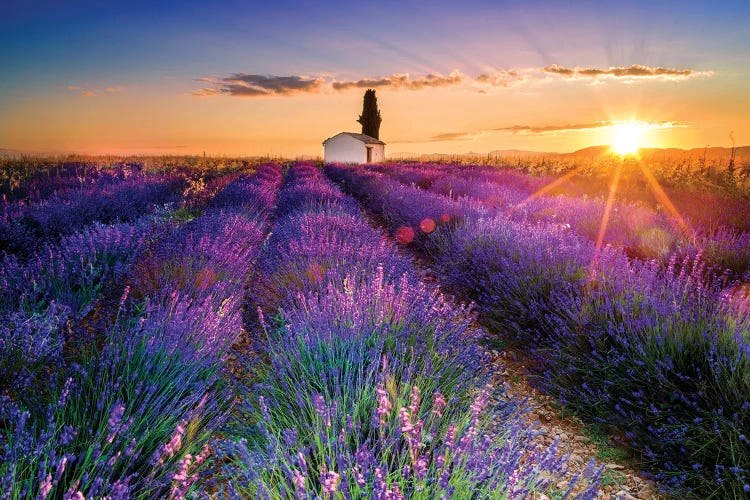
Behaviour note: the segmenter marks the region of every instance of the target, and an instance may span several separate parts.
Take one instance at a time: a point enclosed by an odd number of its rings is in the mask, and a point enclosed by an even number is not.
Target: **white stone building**
[[[353,163],[357,164],[382,162],[385,158],[384,150],[385,143],[372,137],[362,134],[346,132],[342,132],[323,141],[324,151],[324,161],[327,163]]]

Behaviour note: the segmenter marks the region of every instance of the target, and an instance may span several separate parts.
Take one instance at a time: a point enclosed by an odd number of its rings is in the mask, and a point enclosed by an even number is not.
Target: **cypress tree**
[[[362,133],[379,140],[379,130],[382,119],[378,108],[376,95],[374,89],[369,89],[364,93],[363,104],[363,110],[357,121],[362,125]]]

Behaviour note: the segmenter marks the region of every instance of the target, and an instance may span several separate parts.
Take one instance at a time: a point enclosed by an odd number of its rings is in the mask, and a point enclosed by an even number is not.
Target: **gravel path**
[[[654,482],[638,472],[632,459],[628,459],[626,451],[610,446],[602,446],[597,443],[597,438],[583,421],[574,415],[565,415],[562,406],[552,397],[541,392],[533,387],[529,381],[531,373],[527,366],[530,358],[521,352],[507,348],[497,350],[489,348],[492,362],[496,368],[494,380],[499,384],[504,384],[508,389],[508,395],[527,400],[529,408],[527,415],[530,425],[534,425],[540,432],[536,439],[540,445],[547,446],[557,439],[562,454],[569,454],[569,467],[567,477],[570,479],[585,468],[587,463],[593,459],[600,465],[605,465],[606,469],[598,495],[601,500],[661,500],[670,498],[659,493]],[[428,264],[417,253],[412,253],[416,266],[421,272],[423,281],[433,284],[440,288],[440,281],[432,272]],[[476,328],[480,329],[486,338],[490,339],[498,337],[480,324],[475,323]],[[564,489],[569,485],[564,481],[557,484],[559,488]],[[618,438],[611,436],[608,441],[616,442]],[[546,500],[543,495],[535,500]],[[445,296],[451,296],[443,290]]]
[[[523,355],[511,350],[505,350],[502,352],[492,351],[498,382],[504,383],[508,388],[509,395],[527,399],[531,409],[528,415],[529,421],[537,426],[541,433],[537,438],[541,445],[549,445],[556,439],[560,446],[561,453],[569,454],[569,475],[571,476],[581,471],[589,460],[595,459],[597,463],[606,467],[598,497],[605,500],[622,499],[628,500],[637,499],[647,500],[668,498],[658,493],[654,482],[643,477],[633,466],[627,458],[619,458],[626,454],[615,448],[603,448],[597,444],[588,427],[577,416],[563,415],[561,407],[554,398],[540,392],[530,385],[528,372]],[[567,487],[567,483],[558,483],[559,488]]]
[[[655,482],[644,477],[637,469],[637,464],[628,459],[625,449],[599,445],[589,426],[576,416],[564,414],[562,406],[553,398],[535,389],[529,381],[531,373],[527,367],[529,358],[522,352],[507,348],[496,350],[490,348],[492,362],[496,367],[495,381],[499,384],[505,384],[508,389],[508,395],[526,399],[529,409],[527,416],[530,425],[534,425],[540,432],[536,439],[540,445],[547,446],[557,439],[561,454],[569,454],[568,481],[583,470],[592,459],[606,468],[597,498],[604,500],[665,500],[671,498],[658,492]],[[455,302],[459,301],[442,287],[439,278],[433,273],[427,260],[413,248],[401,246],[385,229],[388,225],[378,216],[361,205],[371,225],[381,231],[391,243],[404,249],[412,258],[416,267],[420,272],[423,281],[438,287],[444,295]],[[474,324],[488,340],[498,337],[479,323]],[[569,485],[562,480],[557,486],[563,490]],[[543,494],[533,500],[548,500]],[[618,440],[613,436],[607,440],[614,443]]]

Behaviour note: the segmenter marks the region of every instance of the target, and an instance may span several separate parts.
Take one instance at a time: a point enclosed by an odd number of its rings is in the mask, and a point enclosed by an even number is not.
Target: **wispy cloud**
[[[569,68],[554,64],[543,68],[544,72],[549,74],[556,75],[567,78],[586,79],[612,78],[619,79],[652,79],[675,80],[683,80],[695,77],[706,76],[713,76],[713,71],[699,71],[691,69],[682,69],[659,67],[652,67],[635,64],[628,67],[610,67],[605,69],[586,67],[579,67]]]
[[[619,126],[626,122],[616,121],[598,121],[594,122],[534,126],[536,125],[516,125],[483,129],[475,131],[453,132],[442,133],[420,140],[390,141],[393,142],[435,142],[472,140],[491,133],[506,133],[526,135],[544,135],[588,131]],[[674,121],[640,122],[636,123],[645,129],[663,129],[687,127],[689,122],[673,120]]]
[[[636,65],[625,67],[610,67],[606,69],[577,67],[569,68],[554,64],[550,66],[519,69],[493,69],[474,76],[468,76],[457,69],[446,75],[438,73],[415,75],[408,73],[396,73],[384,76],[362,78],[354,80],[339,80],[329,74],[280,76],[243,73],[234,73],[225,77],[203,77],[196,80],[207,85],[190,93],[195,96],[206,97],[221,95],[244,97],[286,96],[304,93],[320,93],[341,92],[353,89],[373,88],[378,89],[383,88],[415,91],[433,88],[467,86],[477,92],[485,93],[492,88],[506,88],[558,78],[573,80],[584,80],[590,83],[601,84],[608,79],[617,79],[625,81],[652,80],[667,80],[678,81],[700,76],[711,76],[714,72]]]
[[[614,127],[622,125],[625,122],[617,121],[597,121],[599,122],[565,124],[559,125],[536,126],[518,125],[488,129],[488,131],[505,132],[510,132],[514,134],[525,134],[536,135],[593,130],[597,129]],[[659,121],[657,122],[637,122],[637,124],[645,129],[661,129],[683,127],[689,126],[689,123],[684,121]]]
[[[67,88],[70,91],[75,92],[84,97],[95,97],[110,94],[122,92],[126,90],[126,88],[121,86],[112,86],[100,88],[78,85],[68,85]]]
[[[282,95],[290,95],[300,93],[311,93],[320,91],[325,80],[321,77],[312,78],[303,76],[280,76],[239,73],[235,73],[227,77],[221,78],[202,78],[197,80],[212,84],[191,94],[198,96],[226,95],[244,97],[252,97]]]
[[[523,83],[529,79],[529,72],[523,72],[519,70],[512,70],[496,69],[492,71],[483,73],[474,77],[474,81],[479,83],[496,87],[511,87]]]
[[[482,135],[482,131],[477,132],[457,132],[443,133],[433,136],[426,141],[407,141],[410,142],[434,142],[451,141],[455,141],[470,140]],[[398,141],[392,141],[395,142],[400,142]]]
[[[601,121],[597,122],[563,124],[559,125],[532,126],[528,125],[518,125],[488,129],[488,131],[503,132],[509,132],[515,134],[525,134],[534,135],[547,134],[561,132],[584,131],[610,127],[615,126],[617,123],[610,121]]]
[[[460,85],[465,79],[465,75],[457,70],[448,75],[430,74],[414,77],[407,73],[399,73],[381,77],[342,81],[322,76],[282,76],[236,73],[226,77],[204,77],[196,80],[210,84],[191,93],[193,95],[203,97],[222,95],[245,97],[260,97],[278,95],[284,96],[301,93],[321,93],[325,91],[344,91],[356,88],[386,88],[416,90]]]
[[[460,71],[455,70],[446,76],[439,74],[428,74],[424,76],[413,78],[407,73],[395,74],[384,77],[372,79],[362,79],[354,81],[332,81],[332,88],[339,91],[354,88],[373,88],[390,87],[398,89],[417,90],[429,88],[455,86],[460,84],[464,81],[465,77]]]

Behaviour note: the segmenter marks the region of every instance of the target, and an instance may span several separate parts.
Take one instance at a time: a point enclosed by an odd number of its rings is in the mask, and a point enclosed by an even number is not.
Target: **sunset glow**
[[[640,142],[644,129],[643,125],[635,123],[627,123],[613,127],[613,135],[612,150],[616,153],[623,156],[637,154],[641,144]]]
[[[678,11],[645,2],[600,2],[587,7],[556,2],[504,3],[469,2],[416,4],[352,2],[343,10],[338,2],[207,3],[203,2],[109,3],[92,10],[85,3],[11,2],[0,9],[0,61],[7,70],[0,79],[0,148],[20,152],[64,152],[132,154],[172,154],[321,156],[321,141],[341,131],[358,131],[357,112],[365,88],[376,88],[383,115],[382,138],[387,144],[386,156],[432,153],[460,154],[512,150],[567,153],[592,146],[611,145],[621,153],[637,149],[635,128],[613,137],[613,127],[625,118],[655,125],[641,136],[641,147],[701,148],[705,146],[730,147],[729,132],[733,130],[738,146],[750,142],[750,97],[748,93],[750,38],[745,36],[743,19],[750,17],[750,3],[733,1],[707,15],[700,2],[685,2]]]

